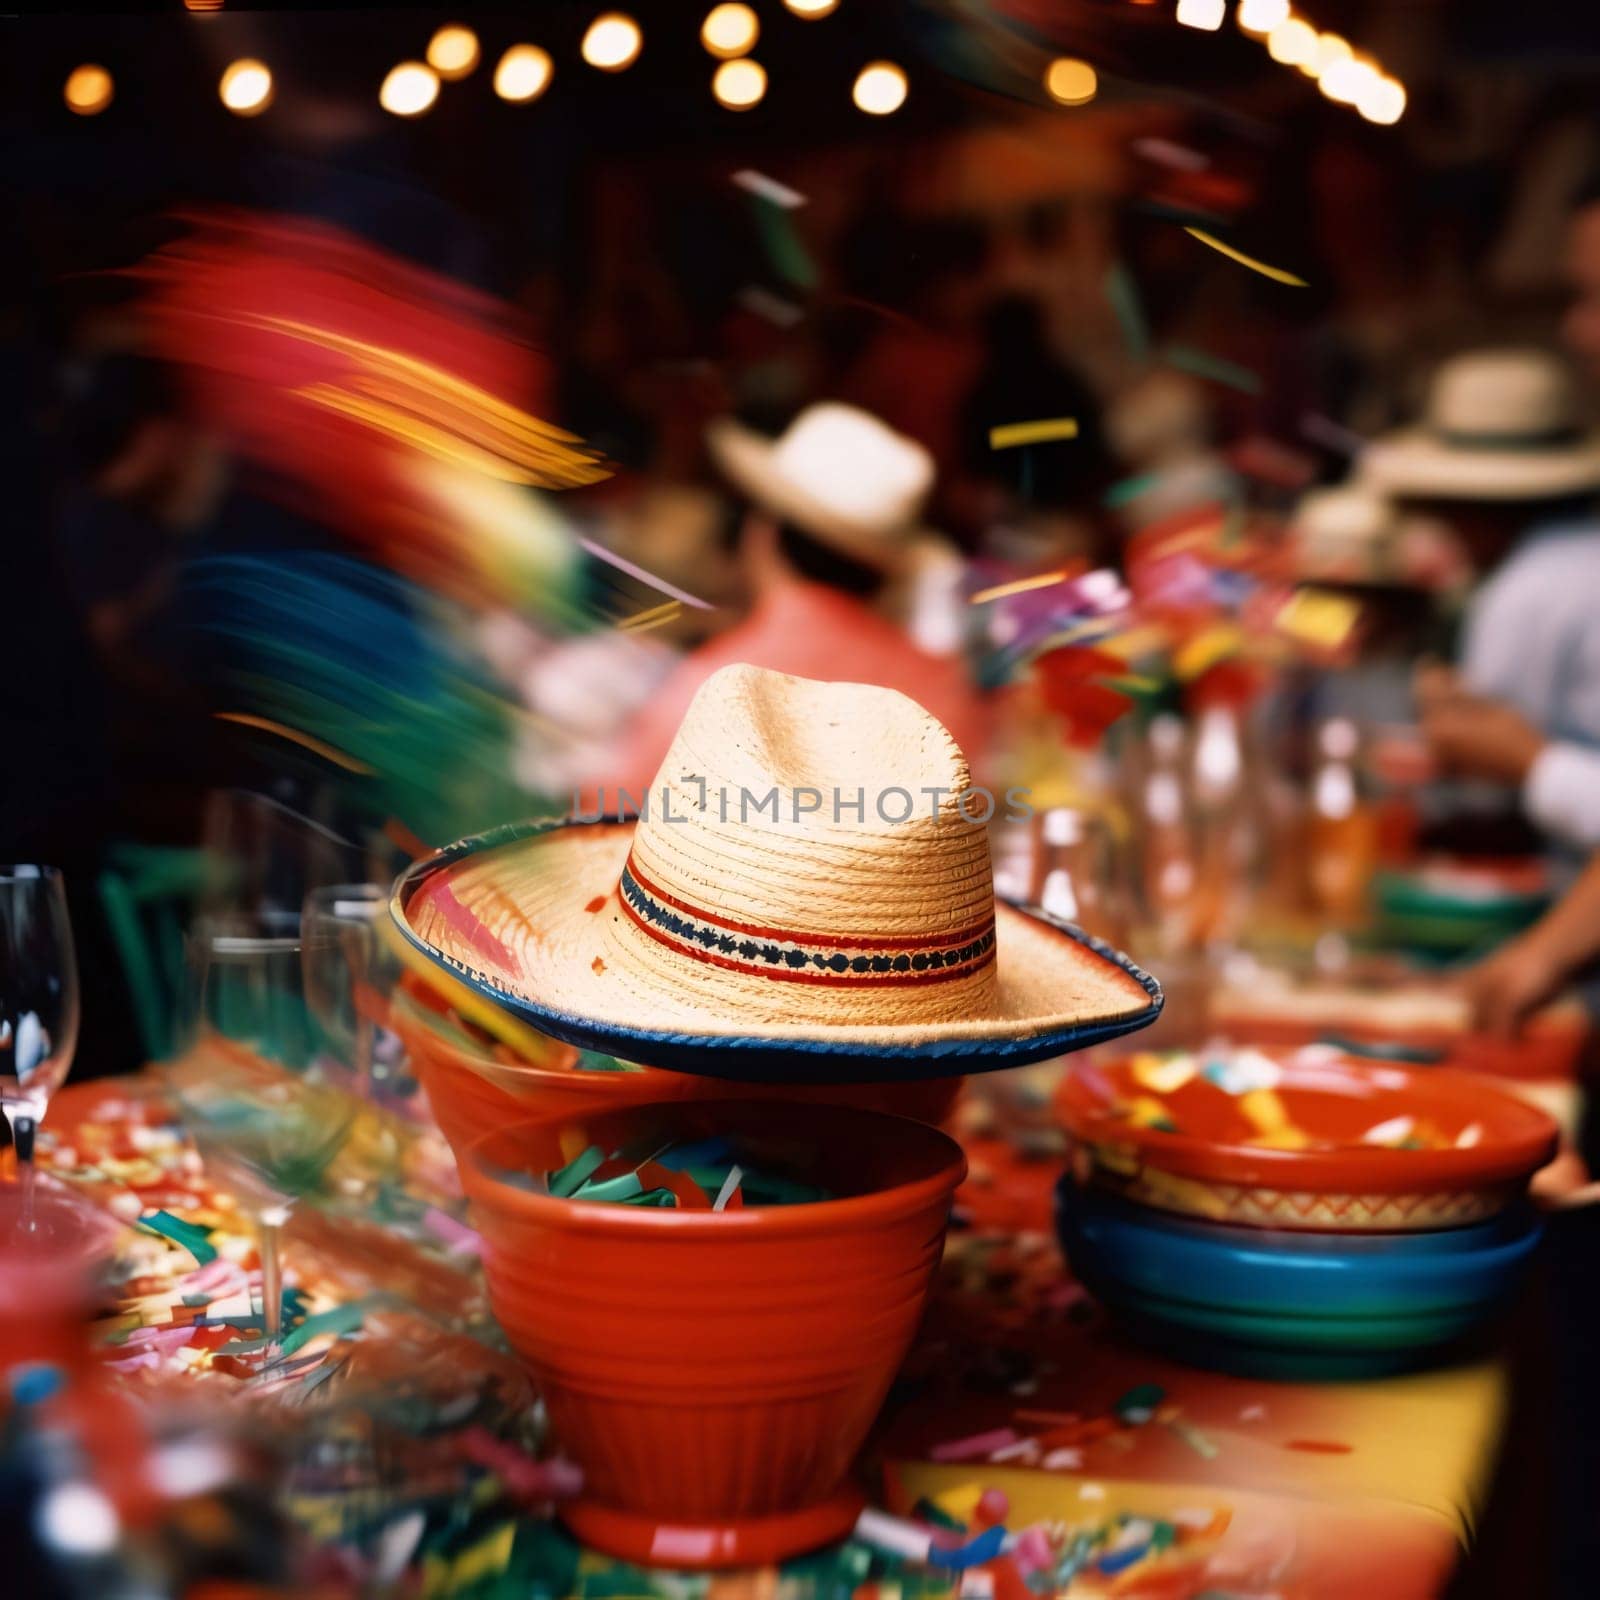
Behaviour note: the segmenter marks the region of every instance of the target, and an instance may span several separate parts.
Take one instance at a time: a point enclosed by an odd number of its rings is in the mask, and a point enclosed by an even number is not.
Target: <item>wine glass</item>
[[[0,1106],[11,1128],[21,1191],[20,1228],[32,1230],[35,1175],[33,1137],[50,1098],[66,1077],[76,1046],[79,1022],[78,975],[62,876],[57,869],[38,864],[0,865]]]
[[[304,994],[300,918],[291,912],[267,911],[202,919],[191,933],[189,944],[188,1044],[166,1071],[183,1122],[213,1173],[232,1187],[257,1220],[262,1277],[262,1327],[266,1364],[275,1360],[281,1335],[281,1233],[297,1200],[316,1187],[343,1144],[355,1112],[354,1100],[329,1080],[322,1064],[323,1036]]]
[[[313,1016],[352,1075],[356,1092],[375,1103],[384,1100],[399,1052],[399,1041],[387,1025],[390,994],[398,975],[396,959],[380,933],[387,914],[388,892],[376,883],[354,883],[315,888],[306,896],[301,913],[304,988]]]

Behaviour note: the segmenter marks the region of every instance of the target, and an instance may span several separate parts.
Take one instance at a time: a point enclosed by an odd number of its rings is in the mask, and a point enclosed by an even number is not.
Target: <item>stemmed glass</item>
[[[262,1278],[262,1327],[266,1363],[275,1359],[281,1336],[282,1292],[280,1238],[296,1201],[316,1187],[343,1144],[356,1109],[352,1098],[327,1080],[319,1064],[321,1033],[304,995],[300,919],[295,913],[270,911],[202,919],[190,935],[188,1044],[166,1070],[182,1120],[212,1171],[235,1190],[257,1221]]]
[[[315,888],[306,896],[301,913],[303,974],[306,997],[314,1018],[353,1075],[355,1092],[373,1103],[382,1103],[398,1043],[387,1024],[389,997],[398,976],[397,963],[380,932],[387,912],[388,892],[374,883],[352,883]]]
[[[0,1106],[10,1126],[21,1190],[20,1227],[32,1231],[34,1212],[34,1136],[51,1096],[65,1080],[75,1050],[79,1024],[78,976],[62,875],[48,865],[0,865]]]

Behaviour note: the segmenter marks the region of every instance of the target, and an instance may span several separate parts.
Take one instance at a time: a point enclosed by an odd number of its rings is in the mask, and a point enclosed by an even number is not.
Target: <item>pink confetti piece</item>
[[[947,1441],[933,1447],[928,1454],[932,1462],[958,1462],[979,1458],[1019,1442],[1019,1436],[1014,1429],[1003,1427],[952,1441]]]
[[[435,1235],[449,1245],[451,1253],[478,1257],[482,1254],[483,1243],[481,1235],[473,1228],[435,1207],[429,1207],[424,1213],[424,1223]]]
[[[126,1342],[123,1349],[142,1352],[153,1350],[167,1355],[192,1341],[195,1331],[193,1325],[174,1325],[136,1330]]]
[[[121,1373],[126,1373],[157,1368],[163,1364],[162,1354],[156,1351],[146,1351],[131,1357],[105,1363],[106,1370]]]
[[[580,537],[577,542],[587,553],[629,575],[650,587],[696,609],[713,610],[711,603],[698,598],[674,586],[586,537]]]

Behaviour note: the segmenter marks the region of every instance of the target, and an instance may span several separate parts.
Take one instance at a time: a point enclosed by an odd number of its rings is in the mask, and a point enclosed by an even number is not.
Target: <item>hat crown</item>
[[[1567,369],[1558,357],[1537,349],[1468,352],[1443,363],[1434,376],[1428,397],[1427,422],[1435,432],[1464,439],[1505,440],[1534,439],[1567,433],[1577,428],[1580,420],[1576,395]]]
[[[860,1002],[927,1019],[960,1014],[993,976],[994,892],[984,808],[971,800],[968,764],[945,727],[897,691],[857,684],[821,683],[742,665],[724,668],[707,680],[691,704],[648,797],[618,891],[632,940],[649,939],[675,957],[694,956],[706,984],[738,987],[747,1001],[753,980],[821,986],[813,999],[786,992],[784,1008],[838,1017],[845,989],[860,989]]]

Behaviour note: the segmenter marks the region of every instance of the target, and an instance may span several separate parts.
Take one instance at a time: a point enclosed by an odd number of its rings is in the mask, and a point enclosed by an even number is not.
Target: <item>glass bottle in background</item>
[[[1360,738],[1355,722],[1347,718],[1330,718],[1317,728],[1315,763],[1310,777],[1307,831],[1307,870],[1311,897],[1317,909],[1343,927],[1357,922],[1363,913],[1378,854],[1379,832],[1377,811],[1363,794],[1357,767]]]
[[[1237,941],[1256,894],[1263,851],[1259,798],[1248,766],[1244,732],[1238,710],[1226,704],[1203,708],[1196,721],[1190,763],[1189,797],[1193,818],[1196,857],[1194,911],[1196,936],[1205,947],[1225,947]]]
[[[50,1100],[67,1075],[76,1047],[79,1022],[79,991],[74,947],[61,873],[48,866],[23,864],[0,866],[0,1106],[10,1126],[21,1191],[20,1228],[32,1228],[35,1174],[34,1136]]]
[[[1196,843],[1188,805],[1184,767],[1187,739],[1185,724],[1176,715],[1164,714],[1155,717],[1148,728],[1135,801],[1135,857],[1140,869],[1140,917],[1153,953],[1170,958],[1193,950],[1195,937]]]

